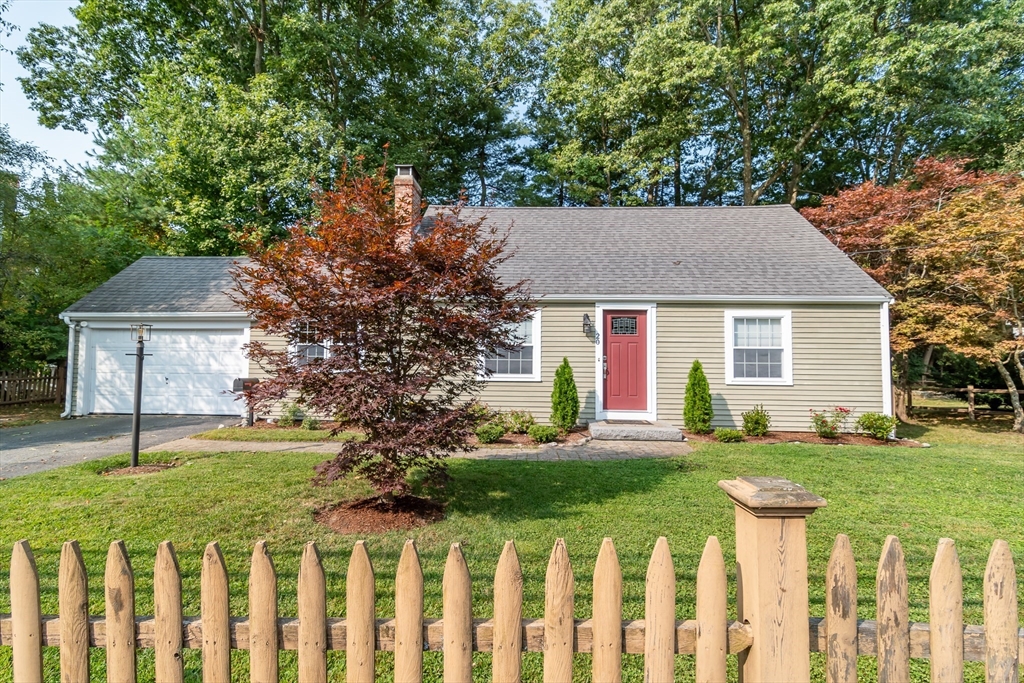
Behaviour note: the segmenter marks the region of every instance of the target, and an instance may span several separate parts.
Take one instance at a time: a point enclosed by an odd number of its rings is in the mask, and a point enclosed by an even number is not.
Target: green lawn
[[[270,442],[301,442],[324,441],[345,441],[358,438],[359,434],[351,432],[342,432],[332,437],[330,430],[321,429],[313,430],[299,428],[259,429],[240,427],[226,427],[196,434],[191,437],[197,439],[232,441]]]
[[[810,518],[808,528],[812,615],[824,612],[824,571],[835,533],[849,533],[858,562],[861,618],[873,618],[874,572],[886,534],[900,536],[909,564],[913,621],[927,621],[927,581],[934,548],[942,535],[956,539],[965,576],[965,618],[971,623],[982,623],[981,576],[993,538],[1009,540],[1024,578],[1024,441],[1019,436],[970,426],[952,428],[937,424],[902,427],[901,433],[935,444],[929,449],[784,444],[767,446],[703,443],[688,457],[670,460],[553,463],[453,460],[447,520],[411,533],[393,533],[367,538],[378,577],[378,615],[393,615],[393,578],[402,542],[407,536],[416,537],[425,569],[427,615],[441,614],[441,574],[449,543],[462,542],[474,580],[475,613],[489,616],[493,571],[505,538],[516,540],[525,575],[526,617],[542,616],[544,570],[554,539],[565,537],[577,576],[577,616],[590,615],[590,577],[602,537],[614,538],[623,569],[626,618],[642,618],[646,565],[657,536],[667,535],[677,568],[679,618],[693,617],[695,571],[707,535],[718,535],[732,567],[734,540],[732,506],[715,482],[741,475],[784,475],[826,498],[829,504]],[[232,575],[232,613],[246,614],[247,563],[255,540],[267,539],[280,577],[281,615],[295,615],[296,574],[303,542],[317,540],[329,577],[329,615],[344,615],[344,572],[354,537],[338,536],[312,522],[312,509],[326,502],[367,493],[359,481],[314,488],[310,482],[311,468],[322,456],[311,454],[147,454],[143,460],[182,459],[182,466],[152,476],[105,478],[95,473],[128,460],[115,458],[0,482],[0,545],[8,549],[17,538],[30,538],[41,571],[44,613],[57,612],[56,574],[61,541],[74,538],[80,541],[90,574],[91,612],[103,612],[102,574],[108,542],[124,538],[135,566],[138,614],[152,614],[152,565],[158,541],[174,540],[182,567],[187,614],[198,614],[200,558],[206,541],[219,540]],[[9,611],[6,550],[0,566],[0,613]],[[536,655],[526,655],[527,680],[539,680],[542,660]],[[643,673],[639,657],[629,656],[625,680],[639,681]],[[190,680],[199,680],[200,656],[197,650],[186,654]],[[0,681],[10,681],[10,649],[0,649]],[[246,653],[235,653],[235,680],[247,680]],[[343,680],[344,655],[331,653],[332,679]],[[679,657],[677,675],[692,681],[692,657]],[[440,655],[427,653],[429,675],[439,681]],[[47,650],[47,674],[56,682],[57,652]],[[489,680],[489,659],[479,654],[479,680]],[[914,662],[915,680],[927,681],[927,662]],[[863,680],[869,680],[874,660],[862,659]],[[103,674],[101,650],[94,655],[96,680]],[[969,665],[969,680],[982,680],[981,666]],[[587,658],[581,656],[578,679],[587,680]],[[822,658],[814,656],[815,675],[822,680]],[[151,652],[142,652],[141,666],[151,667]],[[282,655],[286,668],[295,666],[291,653]],[[385,674],[389,659],[380,655]]]

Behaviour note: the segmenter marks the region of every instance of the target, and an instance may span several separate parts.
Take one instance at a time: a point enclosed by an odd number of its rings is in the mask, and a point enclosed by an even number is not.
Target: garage
[[[69,365],[66,416],[133,413],[136,345],[130,330],[132,324],[150,325],[150,338],[145,344],[141,412],[145,414],[182,415],[243,415],[245,406],[231,392],[234,379],[251,375],[245,347],[249,340],[250,320],[234,301],[232,271],[239,261],[232,257],[143,257],[67,309],[61,316],[69,327]]]
[[[248,374],[242,347],[246,340],[245,329],[161,329],[155,326],[145,350],[149,355],[144,362],[142,412],[148,414],[220,415],[238,414],[241,408],[230,391],[234,379]],[[95,329],[90,332],[90,347],[87,353],[93,362],[90,413],[132,413],[135,375],[135,347],[127,330],[122,329]]]

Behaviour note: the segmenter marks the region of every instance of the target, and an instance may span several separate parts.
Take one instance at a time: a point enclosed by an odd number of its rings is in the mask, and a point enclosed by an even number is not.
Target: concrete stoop
[[[589,424],[589,431],[594,440],[650,441],[669,441],[680,442],[685,440],[681,430],[666,422],[628,421],[624,420],[595,421]]]

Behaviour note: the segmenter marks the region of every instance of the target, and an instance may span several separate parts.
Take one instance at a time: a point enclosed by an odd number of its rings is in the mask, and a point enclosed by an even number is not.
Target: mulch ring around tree
[[[391,500],[373,497],[328,506],[315,511],[314,520],[340,534],[384,533],[388,531],[412,529],[440,521],[444,518],[445,507],[442,503],[415,496],[399,496]]]
[[[769,432],[769,435],[758,437],[744,436],[743,442],[757,444],[805,443],[810,444],[880,446],[921,448],[925,446],[920,442],[908,439],[888,440],[884,441],[862,434],[856,434],[844,433],[835,438],[829,438],[821,437],[812,432]],[[688,440],[698,442],[717,442],[713,433],[703,434],[696,434],[689,432],[683,432]]]
[[[99,472],[103,476],[122,476],[127,475],[131,476],[157,473],[177,467],[180,463],[175,460],[170,462],[156,463],[141,465],[133,468],[127,467],[106,470]]]

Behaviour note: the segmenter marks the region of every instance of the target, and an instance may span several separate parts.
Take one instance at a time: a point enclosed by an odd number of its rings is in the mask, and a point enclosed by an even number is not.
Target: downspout
[[[72,400],[73,400],[72,391],[74,373],[77,371],[76,364],[76,332],[79,325],[67,317],[62,316],[62,320],[68,325],[69,329],[68,352],[68,360],[66,370],[65,405],[65,410],[60,416],[61,419],[66,419],[70,417],[73,409]]]

